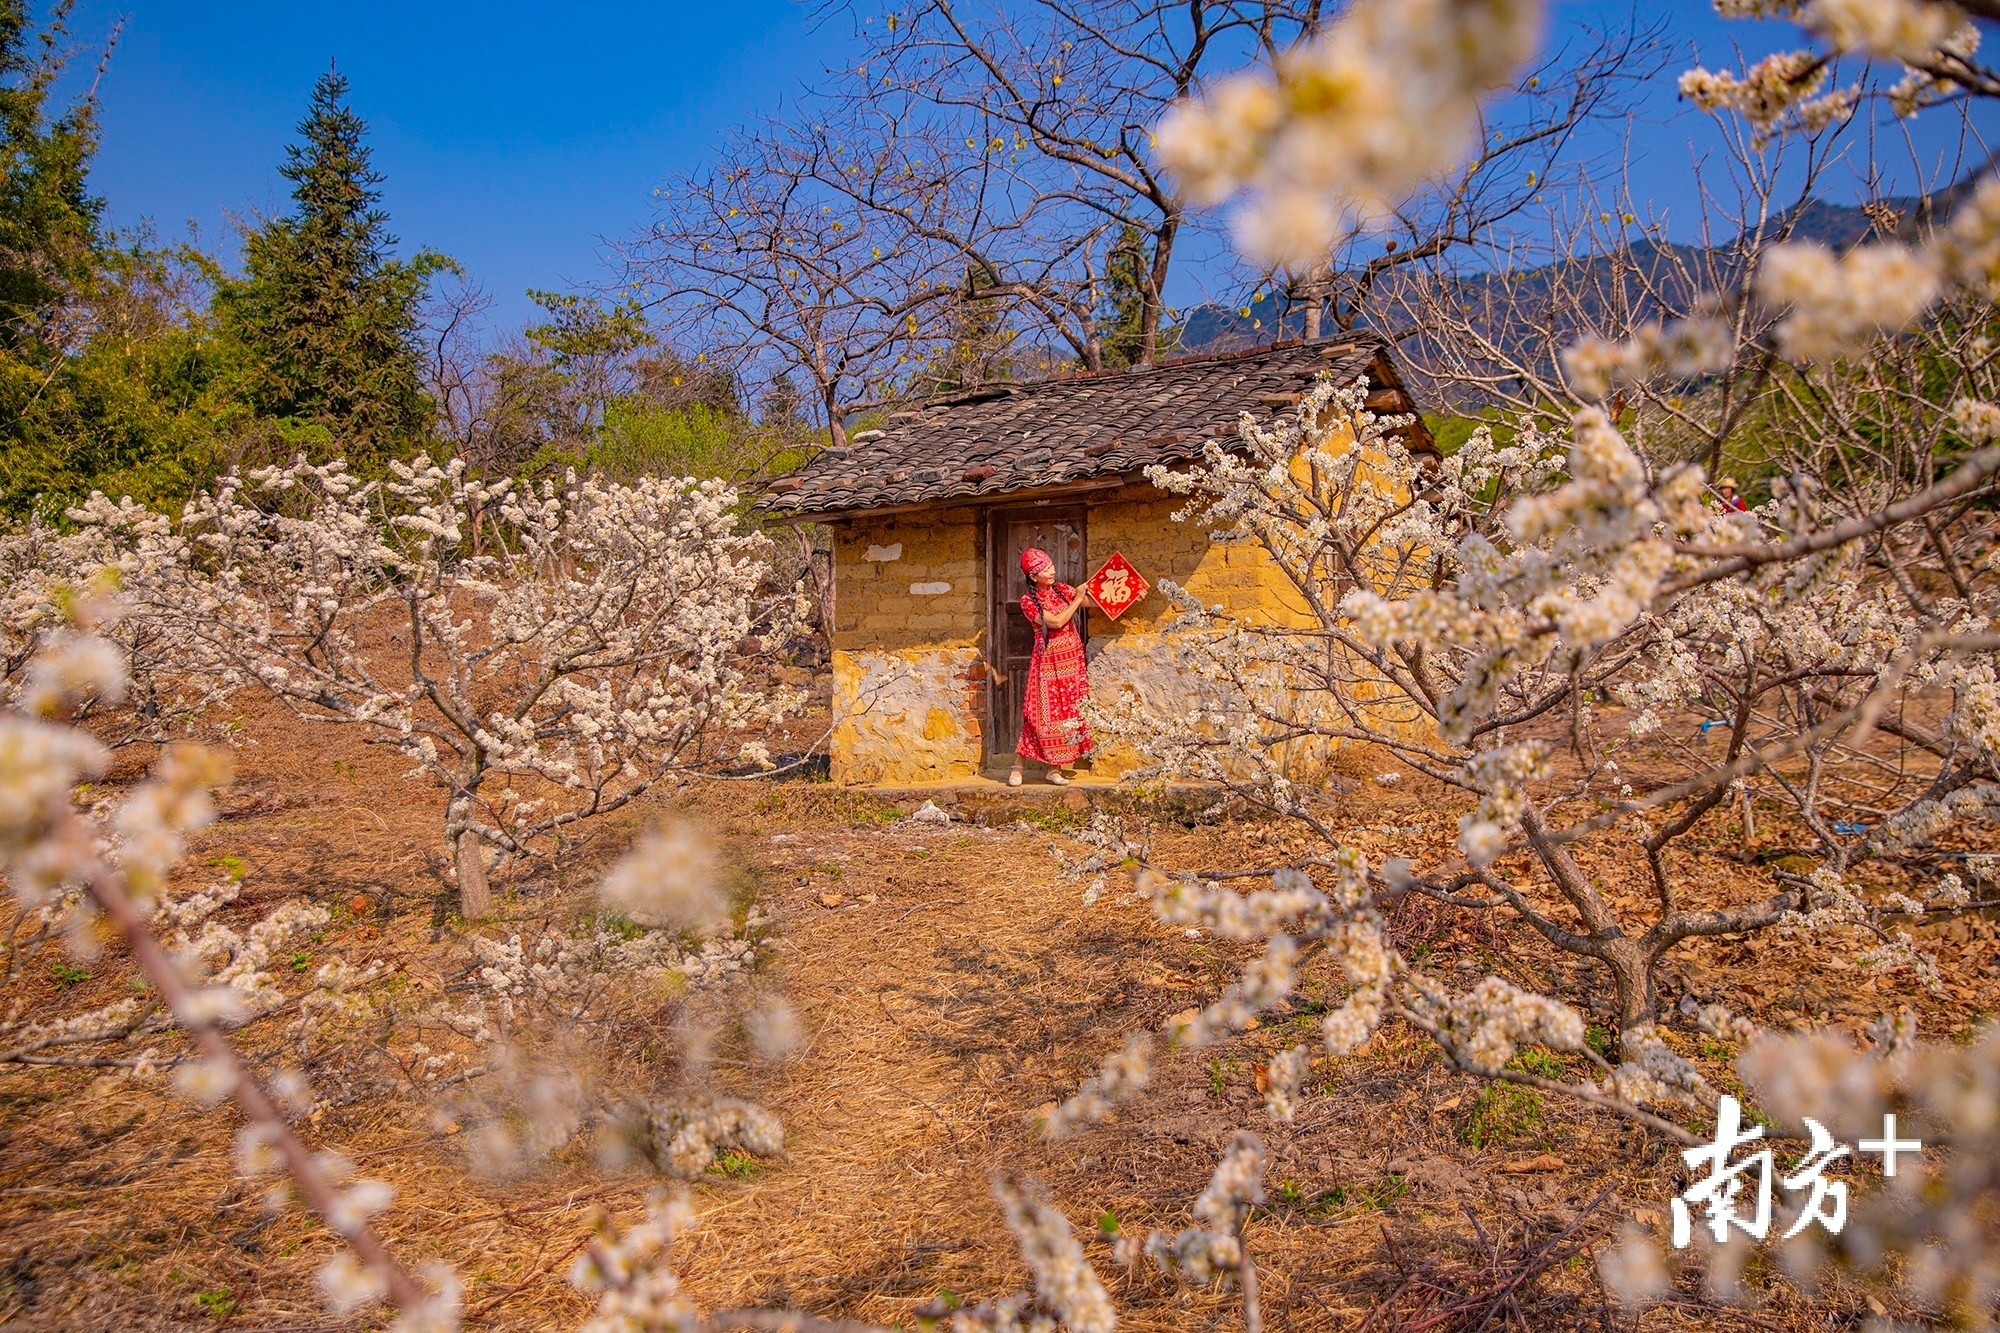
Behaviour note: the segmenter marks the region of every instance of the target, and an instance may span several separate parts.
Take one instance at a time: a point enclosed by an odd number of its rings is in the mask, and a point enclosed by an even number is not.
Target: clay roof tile
[[[868,509],[1008,494],[1102,477],[1131,476],[1147,466],[1195,459],[1209,439],[1231,437],[1241,411],[1265,418],[1295,399],[1304,381],[1326,370],[1344,385],[1366,374],[1385,401],[1393,388],[1401,411],[1410,410],[1386,343],[1371,334],[1345,334],[1312,342],[1295,341],[1247,351],[1190,356],[1128,371],[1089,372],[1041,381],[992,385],[897,410],[880,431],[858,432],[847,449],[827,449],[782,484],[774,484],[759,503],[770,513],[789,516],[833,518]],[[1412,447],[1431,448],[1420,421],[1412,432]]]

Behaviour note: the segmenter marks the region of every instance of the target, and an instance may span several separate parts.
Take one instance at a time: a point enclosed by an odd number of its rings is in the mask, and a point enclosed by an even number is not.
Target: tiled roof
[[[1371,335],[1346,334],[1310,342],[1297,341],[1246,351],[1194,356],[1124,371],[1083,374],[1037,382],[998,384],[894,413],[883,430],[859,432],[848,446],[827,448],[797,474],[773,482],[761,505],[772,514],[830,517],[876,509],[966,501],[1135,474],[1148,465],[1198,458],[1207,440],[1234,437],[1239,412],[1274,415],[1287,410],[1320,372],[1329,371],[1344,385],[1366,374],[1372,387],[1369,409],[1384,413],[1413,411],[1384,342]],[[1418,422],[1412,447],[1429,447],[1429,437]]]

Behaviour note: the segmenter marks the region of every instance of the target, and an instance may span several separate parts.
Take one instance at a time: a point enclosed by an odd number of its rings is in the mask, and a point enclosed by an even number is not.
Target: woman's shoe
[[[1070,784],[1070,779],[1062,774],[1061,772],[1052,770],[1047,776],[1047,780],[1050,784],[1060,786],[1065,786]]]
[[[1007,779],[1007,784],[1011,787],[1017,787],[1021,785],[1023,779],[1021,770],[1016,769],[1011,771]]]

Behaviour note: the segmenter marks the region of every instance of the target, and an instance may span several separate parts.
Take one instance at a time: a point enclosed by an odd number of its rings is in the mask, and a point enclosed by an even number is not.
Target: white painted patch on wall
[[[947,582],[922,582],[912,584],[910,590],[912,595],[921,596],[933,596],[945,594],[951,591],[952,585]]]
[[[903,548],[901,543],[895,543],[887,546],[877,545],[869,546],[863,558],[869,561],[886,562],[892,562],[901,559]]]

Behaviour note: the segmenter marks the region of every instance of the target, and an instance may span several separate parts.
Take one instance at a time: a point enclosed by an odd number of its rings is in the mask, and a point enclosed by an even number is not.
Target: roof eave
[[[956,508],[986,508],[1041,504],[1082,495],[1119,489],[1143,481],[1143,474],[1135,471],[1110,474],[1094,478],[1039,487],[1012,488],[849,509],[830,509],[788,513],[772,509],[765,510],[774,521],[789,526],[815,522],[834,523],[891,516],[922,511]]]

